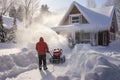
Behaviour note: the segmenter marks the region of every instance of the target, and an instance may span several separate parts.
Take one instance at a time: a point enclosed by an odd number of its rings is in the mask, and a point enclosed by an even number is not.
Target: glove
[[[47,53],[50,53],[50,51],[47,51]]]

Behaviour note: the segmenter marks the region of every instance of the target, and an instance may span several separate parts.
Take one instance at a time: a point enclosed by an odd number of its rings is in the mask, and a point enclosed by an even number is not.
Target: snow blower
[[[49,58],[50,63],[56,63],[54,64],[64,63],[65,61],[65,57],[62,53],[62,49],[61,49],[57,48],[59,49],[54,49],[53,52],[53,56],[51,56],[50,60]],[[52,55],[52,54],[51,53],[51,55]]]

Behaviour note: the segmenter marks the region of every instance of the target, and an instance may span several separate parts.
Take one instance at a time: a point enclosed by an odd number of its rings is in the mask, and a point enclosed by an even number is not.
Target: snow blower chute
[[[54,49],[53,52],[53,56],[51,56],[50,60],[49,58],[50,63],[59,63],[57,64],[61,63],[64,63],[65,61],[65,57],[62,53],[62,49],[57,48],[59,49]]]

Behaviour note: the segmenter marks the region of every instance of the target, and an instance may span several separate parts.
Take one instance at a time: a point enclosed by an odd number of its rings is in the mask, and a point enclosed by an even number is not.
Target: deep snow
[[[58,35],[54,31],[49,28],[48,28],[44,26],[43,28],[43,25],[37,25],[28,29],[24,28],[19,29],[16,33],[17,35],[17,42],[16,44],[10,43],[1,43],[0,46],[0,50],[1,54],[0,57],[0,80],[6,80],[7,77],[12,78],[10,77],[15,77],[21,73],[23,73],[23,72],[38,68],[38,62],[37,53],[35,49],[35,44],[39,41],[39,37],[42,35],[47,43],[48,43],[50,52],[55,48],[63,48],[63,52],[64,51],[68,52],[70,50],[67,45],[67,42],[65,38]],[[51,56],[47,55],[48,58]],[[39,31],[34,31],[37,30]],[[42,27],[42,31],[41,29]],[[23,35],[24,33],[24,37]]]
[[[34,80],[32,79],[39,80],[120,80],[120,47],[120,43],[119,41],[115,41],[109,46],[101,47],[103,46],[92,46],[88,44],[79,44],[75,46],[73,50],[69,50],[69,48],[66,52],[65,49],[63,53],[66,57],[66,62],[62,64],[50,64],[48,60],[50,58],[49,54],[47,55],[48,71],[43,71],[39,72],[38,68],[38,64],[37,55],[35,50],[31,50],[27,48],[22,48],[18,54],[14,54],[4,55],[0,56],[0,64],[3,66],[0,66],[0,73],[1,80]],[[52,54],[52,51],[51,52]]]
[[[108,46],[92,46],[88,44],[80,44],[76,45],[73,49],[71,49],[68,47],[68,43],[66,38],[59,35],[51,29],[48,26],[47,28],[45,23],[44,25],[38,24],[34,24],[28,28],[20,27],[16,33],[17,35],[17,43],[15,44],[10,43],[0,44],[0,80],[120,80],[120,41],[116,41],[111,44]],[[38,40],[39,42],[39,37],[42,36],[43,36],[45,40],[48,44],[50,52],[52,53],[54,48],[59,48],[63,49],[63,53],[66,57],[66,62],[62,64],[50,64],[49,60],[50,56],[48,53],[47,56],[48,71],[43,71],[39,72],[38,67],[38,62],[37,53],[35,49],[35,45]]]

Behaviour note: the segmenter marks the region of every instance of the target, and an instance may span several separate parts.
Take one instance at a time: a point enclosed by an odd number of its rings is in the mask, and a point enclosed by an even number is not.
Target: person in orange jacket
[[[37,53],[38,51],[39,64],[39,68],[41,71],[43,65],[44,70],[47,70],[48,69],[46,63],[46,53],[49,52],[48,46],[46,42],[45,43],[43,37],[40,37],[40,39],[38,43],[37,41],[36,47]]]

